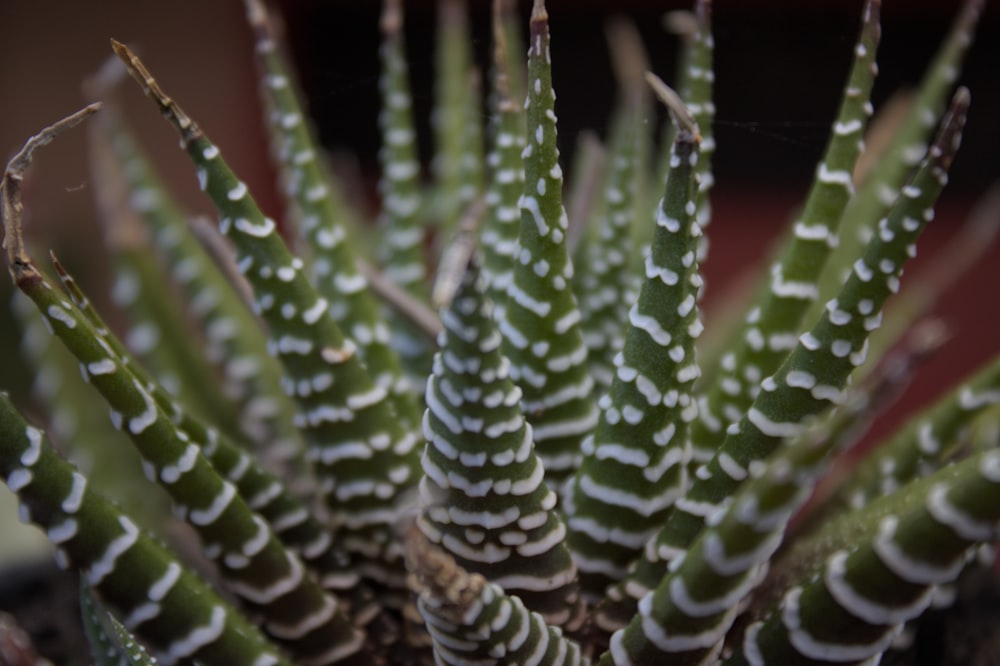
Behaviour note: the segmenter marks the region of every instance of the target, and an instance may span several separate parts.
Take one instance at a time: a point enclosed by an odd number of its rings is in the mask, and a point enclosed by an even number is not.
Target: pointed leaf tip
[[[128,47],[124,43],[119,41],[114,38],[110,38],[111,45],[114,52],[118,57],[127,62],[134,55]]]
[[[174,100],[163,91],[150,72],[134,52],[123,43],[111,38],[111,44],[115,53],[126,66],[131,77],[139,83],[143,91],[159,108],[161,113],[176,129],[180,134],[185,145],[197,139],[202,135],[200,129],[177,104]]]
[[[384,35],[390,36],[398,34],[402,30],[403,20],[403,10],[401,0],[385,0],[380,20],[380,29]]]
[[[245,9],[248,22],[255,28],[267,24],[267,12],[261,0],[244,0]]]
[[[934,157],[935,151],[941,155],[940,160],[941,167],[945,170],[949,169],[958,149],[971,100],[971,94],[967,87],[962,86],[958,88],[952,98],[951,102],[936,139],[930,150],[930,154]]]
[[[548,15],[544,0],[534,0],[531,17],[530,19],[531,23],[539,22],[548,20]]]

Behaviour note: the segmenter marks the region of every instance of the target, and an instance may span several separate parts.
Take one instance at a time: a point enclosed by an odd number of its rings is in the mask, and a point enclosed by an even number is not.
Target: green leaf
[[[108,418],[106,405],[102,398],[89,388],[81,376],[78,361],[46,328],[47,324],[30,299],[20,292],[14,292],[13,310],[23,326],[22,353],[35,372],[32,394],[38,406],[47,416],[47,428],[54,440],[85,475],[110,498],[125,506],[131,507],[131,514],[144,528],[159,533],[162,521],[169,516],[169,498],[157,489],[151,489],[141,474],[140,458],[123,435],[114,429]]]
[[[907,621],[915,619],[929,607],[936,587],[954,581],[965,566],[970,549],[977,544],[995,542],[1000,514],[1000,453],[994,449],[944,469],[906,489],[904,498],[892,497],[880,502],[891,507],[879,521],[875,535],[832,552],[820,568],[810,573],[788,589],[779,606],[765,618],[748,626],[743,642],[726,664],[797,663],[807,659],[857,663],[884,653]]]
[[[930,474],[944,464],[967,444],[969,429],[975,418],[1000,402],[1000,358],[995,358],[973,376],[964,380],[929,407],[913,418],[863,460],[839,489],[829,511],[846,506],[858,509],[879,496],[890,494],[909,481]]]
[[[302,107],[291,84],[291,76],[277,49],[277,38],[263,8],[247,12],[256,35],[256,53],[264,84],[262,90],[270,112],[271,128],[291,202],[300,219],[299,229],[311,249],[314,290],[302,277],[297,277],[295,289],[302,293],[297,303],[280,298],[278,308],[261,308],[263,317],[274,333],[316,304],[316,293],[326,299],[326,307],[340,330],[355,343],[371,378],[379,389],[384,390],[405,431],[416,430],[419,422],[419,409],[404,379],[399,357],[391,345],[389,329],[379,316],[379,307],[357,265],[358,253],[344,223],[343,206],[319,165],[319,148],[309,132]],[[228,173],[222,159],[209,159],[190,143],[187,148],[192,158],[215,183],[229,183],[227,190],[205,187],[224,219],[236,220],[241,216],[264,225],[266,220],[248,194],[242,200],[229,197],[241,183]],[[259,255],[257,260],[270,262],[273,272],[284,266],[305,264],[299,259],[291,257],[284,244],[256,240],[257,252],[268,245],[268,258]],[[259,293],[263,278],[249,279]],[[279,310],[286,323],[280,328],[275,323]],[[212,145],[204,136],[199,149],[207,149]],[[240,235],[239,228],[230,228],[228,232]],[[243,235],[248,240],[255,236]]]
[[[694,342],[701,329],[696,302],[702,283],[695,257],[701,232],[695,218],[695,168],[698,157],[696,128],[689,121],[677,131],[670,170],[657,216],[653,244],[645,262],[645,278],[638,299],[628,314],[629,325],[623,349],[615,359],[615,376],[608,394],[600,401],[600,418],[594,435],[583,443],[584,459],[574,479],[569,523],[569,543],[581,572],[581,580],[586,592],[599,601],[607,585],[623,579],[627,567],[662,522],[673,503],[685,490],[688,426],[698,411],[691,389],[700,371],[694,355]],[[687,113],[682,109],[670,109],[677,114]]]
[[[429,294],[425,250],[426,231],[422,214],[423,196],[420,185],[421,169],[418,157],[417,134],[412,111],[412,98],[403,30],[404,14],[401,0],[385,0],[380,22],[383,38],[380,54],[382,67],[380,82],[382,109],[379,117],[382,145],[379,155],[381,170],[379,191],[382,207],[377,223],[382,231],[384,242],[380,253],[385,277],[414,297],[426,301]],[[396,314],[388,318],[393,331],[393,344],[414,380],[414,384],[419,387],[429,371],[432,351],[430,342],[411,325]]]
[[[825,261],[836,244],[838,221],[853,192],[851,172],[860,152],[860,138],[871,109],[869,98],[875,75],[875,53],[879,38],[880,2],[874,0],[866,3],[855,56],[836,121],[804,208],[777,260],[771,267],[767,284],[762,286],[733,347],[720,361],[721,372],[713,374],[714,380],[702,401],[698,421],[692,426],[693,464],[698,465],[707,462],[718,447],[728,426],[740,420],[754,399],[761,380],[774,372],[795,346],[804,314],[819,295],[817,281]]]
[[[18,287],[33,300],[58,336],[80,362],[87,378],[107,401],[112,410],[112,423],[127,432],[142,456],[144,469],[150,481],[158,482],[174,501],[175,513],[199,532],[206,556],[216,563],[229,588],[264,617],[267,632],[299,655],[312,656],[332,650],[348,655],[361,649],[357,634],[338,609],[336,600],[326,594],[312,576],[304,572],[302,563],[277,540],[265,521],[250,508],[231,482],[221,477],[200,452],[212,444],[209,440],[194,441],[173,423],[145,385],[128,370],[128,362],[121,358],[71,302],[64,300],[29,263],[21,266]]]
[[[498,326],[504,339],[503,352],[511,361],[511,376],[522,390],[525,415],[532,426],[538,453],[543,462],[548,484],[558,492],[580,462],[580,441],[593,430],[597,416],[592,396],[593,382],[587,371],[587,351],[580,328],[580,313],[570,287],[573,274],[566,247],[567,217],[561,201],[563,181],[556,143],[556,121],[549,54],[548,15],[541,0],[536,0],[530,24],[529,93],[526,103],[527,125],[527,144],[524,150],[525,187],[520,202],[519,254],[508,290],[506,317]]]
[[[204,377],[212,374],[205,361],[218,373],[225,402],[235,404],[239,424],[234,426],[218,418],[232,409],[216,409],[196,396],[185,401],[233,434],[241,441],[249,439],[264,456],[283,455],[285,459],[300,457],[304,445],[292,422],[292,406],[282,391],[280,365],[268,356],[264,331],[223,272],[193,234],[186,219],[114,108],[107,108],[91,129],[91,146],[96,163],[110,147],[120,166],[111,163],[93,168],[100,172],[100,180],[113,192],[113,183],[122,180],[129,199],[120,206],[131,206],[149,227],[162,266],[171,267],[170,273],[185,298],[185,313],[201,329],[205,347],[200,363],[192,364],[197,372],[185,385],[195,384],[197,391],[206,392]],[[187,340],[193,332],[179,324],[185,318],[169,313],[143,326],[134,324],[128,339],[135,352],[154,351],[164,343],[188,348],[187,355],[196,350]],[[145,278],[141,284],[121,274],[114,290],[126,306],[151,309],[162,297],[155,294],[163,289],[162,273],[153,272],[144,258],[134,269]],[[133,228],[128,233],[143,235],[143,231]],[[122,220],[112,222],[120,227]]]
[[[138,59],[119,42],[113,46],[138,81],[182,137],[182,145],[197,168],[201,184],[220,212],[220,229],[233,241],[238,265],[253,286],[255,308],[270,327],[269,349],[283,362],[286,385],[300,408],[295,420],[306,438],[319,480],[319,487],[346,551],[362,555],[368,562],[362,574],[397,591],[403,588],[402,554],[394,539],[394,522],[400,517],[396,501],[417,482],[418,464],[415,433],[405,431],[389,400],[387,391],[374,383],[356,354],[354,343],[345,338],[330,315],[328,305],[303,274],[303,262],[293,257],[277,233],[275,223],[261,212],[243,184],[227,166],[219,151],[173,100],[166,96]],[[401,604],[403,599],[394,596],[392,603]]]
[[[158,663],[125,627],[109,614],[95,597],[93,592],[85,583],[81,582],[80,593],[81,611],[84,629],[92,651],[96,666],[153,666]]]
[[[240,497],[265,520],[283,545],[296,553],[324,588],[349,598],[355,613],[360,617],[370,616],[371,591],[361,583],[349,556],[338,548],[326,525],[309,505],[308,498],[300,499],[289,490],[282,481],[263,468],[260,462],[225,434],[206,424],[175,400],[130,358],[123,345],[113,336],[71,276],[57,263],[57,270],[75,305],[80,309],[92,326],[102,346],[110,350],[119,359],[123,369],[147,390],[159,409],[169,415],[181,434],[194,442],[202,443],[201,452],[217,473],[235,486]]]
[[[20,496],[25,516],[45,530],[63,565],[81,569],[87,581],[123,621],[123,625],[146,641],[165,664],[194,656],[205,664],[229,665],[258,663],[291,666],[244,617],[215,594],[106,499],[89,489],[86,479],[56,455],[40,431],[28,425],[17,412],[6,394],[0,394],[0,472],[9,488]]]
[[[494,305],[494,320],[500,323],[505,317],[507,290],[512,280],[517,252],[517,241],[521,216],[518,206],[519,199],[524,190],[524,166],[520,155],[525,147],[525,117],[517,96],[512,90],[510,57],[509,51],[512,47],[507,42],[508,32],[494,14],[494,91],[495,107],[490,118],[490,145],[487,160],[490,168],[487,188],[484,196],[487,212],[480,235],[483,257],[482,273],[487,282],[487,293]],[[495,11],[501,3],[494,4]]]
[[[602,396],[611,387],[614,370],[612,366],[614,357],[623,347],[629,305],[634,299],[634,279],[628,269],[632,252],[631,243],[639,193],[640,152],[643,95],[633,88],[623,88],[612,124],[609,161],[610,166],[603,193],[603,205],[588,224],[581,244],[582,266],[576,266],[574,289],[579,303],[584,340],[588,348],[590,371],[595,381],[595,392]]]
[[[784,440],[802,435],[809,420],[844,402],[844,391],[851,372],[864,361],[868,335],[879,326],[881,309],[889,295],[897,290],[904,263],[915,253],[915,240],[934,214],[932,206],[943,187],[960,138],[969,101],[968,92],[962,88],[954,97],[951,109],[929,153],[867,249],[836,299],[829,301],[822,319],[809,331],[800,336],[793,351],[777,371],[761,383],[761,390],[746,415],[729,429],[724,443],[710,462],[702,467],[687,494],[675,503],[674,509],[625,582],[609,593],[610,604],[603,623],[611,627],[659,582],[671,561],[686,552],[709,520],[760,466],[760,462],[780,448]]]
[[[527,607],[542,614],[550,624],[575,629],[583,619],[583,608],[576,582],[576,570],[564,542],[565,528],[555,509],[557,497],[544,481],[544,470],[535,452],[530,432],[520,408],[521,392],[509,378],[510,363],[499,352],[500,339],[492,320],[491,306],[484,296],[485,285],[478,269],[478,260],[473,258],[450,305],[440,312],[444,327],[426,394],[425,435],[429,441],[422,460],[425,474],[420,490],[426,508],[417,523],[426,538],[452,556],[463,569],[480,574],[509,593],[518,595]]]
[[[479,98],[468,90],[469,77],[472,70],[471,39],[469,31],[466,2],[462,0],[446,0],[438,5],[438,15],[435,51],[435,71],[434,106],[431,123],[434,134],[434,154],[432,158],[433,191],[429,214],[438,227],[440,239],[448,239],[454,232],[465,203],[472,199],[462,191],[467,179],[464,172],[464,158],[469,147],[466,142],[470,122],[479,122],[478,118],[468,118],[471,100]]]
[[[833,251],[819,281],[820,296],[810,313],[817,317],[821,304],[834,295],[850,270],[853,262],[876,231],[875,226],[890,208],[914,165],[919,163],[925,153],[934,128],[945,112],[948,96],[958,78],[962,61],[972,42],[974,31],[985,0],[966,0],[960,12],[921,81],[917,94],[887,147],[844,210],[840,224],[839,245]]]

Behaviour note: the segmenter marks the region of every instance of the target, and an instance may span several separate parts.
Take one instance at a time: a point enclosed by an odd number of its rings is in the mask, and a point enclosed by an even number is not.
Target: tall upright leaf
[[[520,202],[521,214],[518,255],[508,292],[507,317],[500,324],[504,354],[511,359],[511,376],[523,391],[524,412],[533,429],[536,446],[544,465],[547,481],[557,492],[579,463],[581,440],[594,429],[597,414],[591,395],[594,382],[587,372],[587,351],[580,328],[580,312],[570,287],[573,273],[566,246],[567,217],[562,203],[562,174],[556,142],[556,122],[549,47],[548,14],[543,0],[535,0],[530,23],[529,92],[525,104],[527,116],[527,143],[524,150],[525,186]]]

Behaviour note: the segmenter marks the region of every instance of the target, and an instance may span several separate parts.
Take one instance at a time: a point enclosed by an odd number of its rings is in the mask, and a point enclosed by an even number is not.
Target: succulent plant
[[[953,87],[983,1],[966,0],[914,100],[872,169],[860,171],[880,34],[880,1],[867,0],[842,101],[806,201],[745,305],[741,323],[704,339],[700,311],[714,148],[710,1],[679,17],[685,51],[674,90],[648,71],[636,36],[621,24],[611,34],[621,93],[607,142],[606,168],[579,160],[567,187],[558,154],[548,11],[536,0],[524,35],[513,2],[494,2],[493,57],[485,77],[473,65],[462,3],[443,2],[432,178],[421,179],[400,0],[385,0],[383,11],[380,215],[369,225],[325,163],[272,19],[260,0],[246,0],[274,156],[288,205],[281,224],[266,215],[217,147],[125,43],[112,41],[119,74],[110,65],[87,88],[101,100],[35,135],[9,163],[2,184],[4,244],[30,355],[45,383],[53,442],[0,393],[0,472],[28,520],[45,530],[61,564],[80,571],[82,618],[99,664],[440,664],[877,663],[996,538],[1000,511],[1000,359],[990,362],[869,452],[849,475],[830,471],[941,342],[940,329],[927,320],[938,284],[924,280],[893,298],[958,150],[971,94]],[[94,186],[115,276],[114,297],[131,322],[119,338],[54,254],[51,272],[28,253],[22,234],[21,183],[37,149],[87,119]],[[218,229],[185,218],[116,106],[112,89],[127,71],[178,134],[203,190],[218,211]],[[670,120],[657,154],[648,120],[654,98],[666,106]],[[63,372],[75,362],[98,396]],[[983,241],[964,244],[966,265]],[[60,340],[65,350],[43,338],[40,325]]]

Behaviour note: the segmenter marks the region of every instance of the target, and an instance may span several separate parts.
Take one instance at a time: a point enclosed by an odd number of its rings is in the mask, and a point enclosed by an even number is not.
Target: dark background
[[[718,123],[717,175],[721,185],[751,184],[771,188],[804,188],[822,151],[851,59],[862,3],[855,1],[728,1],[714,2]],[[361,3],[295,2],[282,3],[296,60],[303,64],[303,80],[328,145],[365,146],[361,153],[373,159],[377,147],[374,120],[377,107],[377,61],[368,45],[377,42],[377,6]],[[561,145],[565,156],[580,129],[603,129],[613,101],[613,85],[604,33],[605,18],[622,14],[632,18],[643,35],[654,71],[669,81],[675,70],[677,41],[662,29],[660,18],[666,10],[690,7],[690,2],[550,0],[554,84],[556,89]],[[874,94],[875,107],[895,90],[917,84],[960,2],[886,0],[883,10],[883,38],[879,53],[880,75]],[[962,79],[973,91],[974,108],[968,133],[978,139],[967,142],[953,176],[961,188],[982,189],[1000,172],[993,156],[1000,144],[1000,86],[996,86],[1000,54],[998,12],[988,11]],[[407,34],[411,73],[419,117],[426,118],[432,99],[434,2],[407,2]],[[479,62],[489,62],[489,1],[471,2],[471,26]],[[526,24],[530,2],[521,2]],[[350,68],[338,64],[350,53]],[[359,124],[340,122],[344,117],[357,119]]]

